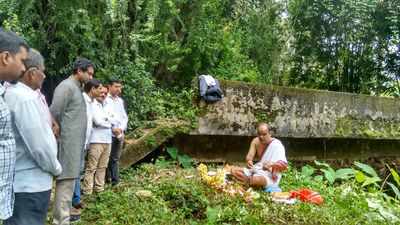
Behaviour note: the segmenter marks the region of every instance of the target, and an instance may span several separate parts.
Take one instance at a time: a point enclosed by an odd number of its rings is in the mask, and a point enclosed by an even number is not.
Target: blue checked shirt
[[[0,220],[4,220],[12,216],[14,201],[13,185],[15,162],[16,158],[15,151],[15,141],[12,129],[11,115],[8,107],[3,98],[4,94],[4,88],[0,83]]]

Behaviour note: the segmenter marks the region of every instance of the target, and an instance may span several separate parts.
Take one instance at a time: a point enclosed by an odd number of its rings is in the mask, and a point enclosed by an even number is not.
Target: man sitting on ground
[[[252,140],[249,151],[246,157],[247,168],[240,168],[232,169],[232,175],[240,181],[250,185],[251,187],[260,188],[265,188],[278,185],[281,178],[281,172],[287,168],[287,160],[285,154],[285,148],[279,140],[271,137],[267,123],[260,123],[257,128],[257,136]],[[253,164],[253,160],[259,159],[258,163]]]

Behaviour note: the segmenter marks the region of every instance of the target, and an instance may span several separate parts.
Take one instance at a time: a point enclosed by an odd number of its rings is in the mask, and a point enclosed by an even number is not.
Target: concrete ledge
[[[280,138],[286,150],[286,155],[289,161],[337,160],[341,159],[364,160],[370,158],[399,158],[400,141],[394,140],[360,139],[334,138],[329,139],[321,138]],[[173,140],[175,146],[181,151],[199,161],[210,162],[223,162],[232,163],[245,162],[245,157],[248,151],[252,137],[247,136],[209,135],[188,135],[182,134],[176,136]]]
[[[231,81],[220,81],[225,96],[222,101],[212,104],[205,104],[202,100],[199,104],[201,113],[198,128],[190,133],[194,135],[219,135],[242,136],[255,136],[255,126],[260,121],[266,121],[270,126],[275,136],[280,137],[307,138],[332,138],[385,139],[400,140],[400,101],[394,98],[386,97],[379,97],[327,91],[253,84]]]
[[[125,146],[122,151],[120,161],[120,166],[123,168],[127,168],[134,164],[145,157],[152,152],[162,144],[169,139],[174,137],[176,134],[188,132],[191,128],[189,123],[185,121],[156,121],[155,127],[143,130],[143,134],[140,138],[136,139],[128,135],[125,139]]]

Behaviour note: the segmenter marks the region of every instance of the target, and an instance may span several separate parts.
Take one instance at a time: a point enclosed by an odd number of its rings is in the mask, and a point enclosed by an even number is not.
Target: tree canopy
[[[159,90],[187,87],[195,76],[207,73],[219,78],[243,81],[379,95],[400,96],[400,1],[362,0],[357,1],[343,0],[331,1],[325,0],[124,0],[0,0],[0,23],[4,28],[13,30],[24,36],[32,46],[42,52],[46,59],[47,73],[50,77],[64,77],[70,73],[70,65],[77,56],[85,56],[96,63],[96,77],[102,79],[119,78],[125,81],[125,92],[132,116],[140,120],[152,117],[160,95],[166,95]]]

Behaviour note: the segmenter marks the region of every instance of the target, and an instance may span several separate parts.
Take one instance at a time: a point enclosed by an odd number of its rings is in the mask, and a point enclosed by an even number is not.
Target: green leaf
[[[395,181],[400,188],[400,177],[398,173],[392,168],[390,168],[390,171]]]
[[[329,164],[320,162],[316,160],[313,162],[318,166],[322,166],[327,168],[331,168]]]
[[[322,182],[323,180],[323,176],[319,175],[318,175],[314,177],[314,180],[318,182]]]
[[[311,166],[307,165],[305,166],[303,166],[301,170],[301,175],[305,177],[309,177],[314,174],[315,170],[316,169]]]
[[[193,163],[193,162],[192,158],[187,155],[183,154],[182,155],[178,155],[178,160],[180,164],[181,164],[183,168],[188,168],[192,167]]]
[[[321,170],[324,174],[324,176],[328,181],[330,184],[333,184],[335,180],[335,171],[331,168],[327,169],[321,169]]]
[[[380,179],[378,175],[374,169],[370,166],[369,165],[358,162],[354,162],[354,164],[364,172],[372,176],[372,177],[376,177]]]
[[[398,188],[393,184],[389,182],[387,183],[392,189],[392,190],[395,194],[397,199],[400,199],[400,192]]]
[[[383,193],[382,192],[383,198],[386,200],[384,201],[389,201],[389,202],[395,199],[396,198],[392,198],[394,197],[387,195],[389,194]]]
[[[161,156],[156,160],[155,165],[156,165],[160,167],[165,168],[168,166],[170,166],[172,161],[169,161],[165,160],[165,158]]]
[[[358,183],[363,183],[366,179],[367,178],[363,172],[361,171],[356,170],[355,174],[355,178]]]
[[[178,150],[176,148],[172,147],[171,148],[167,148],[167,151],[170,156],[173,160],[177,160],[178,152]]]
[[[364,187],[372,184],[377,185],[378,182],[382,180],[378,177],[366,177],[365,181],[363,182],[362,187]]]
[[[213,223],[217,222],[218,218],[219,210],[218,208],[213,208],[208,206],[206,210],[207,220],[209,224],[215,224]]]
[[[341,169],[338,169],[335,173],[335,178],[338,179],[346,180],[350,178],[354,177],[354,170],[351,168],[345,168]]]

